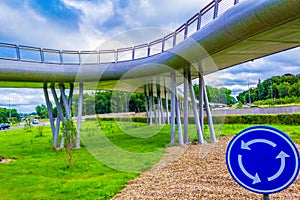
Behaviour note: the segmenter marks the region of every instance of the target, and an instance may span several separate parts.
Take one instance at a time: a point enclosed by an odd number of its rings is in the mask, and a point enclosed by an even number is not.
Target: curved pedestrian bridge
[[[203,124],[203,106],[197,111],[194,92],[191,80],[198,77],[200,82],[200,100],[199,105],[205,104],[212,141],[216,141],[213,129],[211,117],[203,76],[232,66],[300,46],[300,0],[214,0],[173,32],[163,37],[151,42],[131,47],[112,50],[88,51],[68,51],[18,45],[12,44],[0,43],[0,87],[43,88],[47,105],[55,147],[57,142],[60,122],[70,118],[73,89],[79,87],[78,119],[77,126],[80,133],[83,89],[103,89],[144,92],[147,99],[147,121],[151,125],[154,114],[158,124],[163,121],[161,94],[164,90],[165,99],[168,99],[167,94],[171,94],[171,117],[167,116],[171,123],[171,142],[174,138],[175,115],[177,120],[179,140],[180,144],[188,143],[188,89],[190,94],[198,136],[198,140],[200,144],[204,143],[201,128]],[[179,100],[176,93],[176,85],[184,83],[184,137],[182,137],[179,104]],[[58,118],[55,126],[48,94],[48,87],[50,87],[58,110]],[[158,98],[158,108],[155,107],[154,96]],[[64,93],[66,88],[70,88],[68,96]],[[55,91],[60,88],[60,99]]]
[[[214,0],[171,34],[154,41],[132,47],[113,50],[89,51],[67,51],[0,43],[0,87],[43,87],[44,82],[88,82],[101,81],[105,89],[110,89],[110,85],[114,85],[112,80],[142,78],[159,75],[166,76],[174,69],[181,73],[185,66],[191,66],[192,78],[198,76],[197,72],[199,65],[203,75],[217,71],[225,68],[299,46],[300,42],[300,2],[296,0],[259,0],[244,0],[240,1],[234,0]],[[103,81],[108,81],[107,85]]]

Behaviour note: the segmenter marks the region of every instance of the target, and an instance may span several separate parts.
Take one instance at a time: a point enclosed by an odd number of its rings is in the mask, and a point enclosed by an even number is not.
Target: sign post
[[[255,126],[244,130],[239,133],[232,139],[227,148],[226,159],[227,167],[233,179],[243,187],[249,190],[257,193],[264,194],[264,198],[268,199],[270,194],[282,191],[291,185],[297,177],[299,172],[299,154],[295,145],[287,135],[281,131],[267,126]]]

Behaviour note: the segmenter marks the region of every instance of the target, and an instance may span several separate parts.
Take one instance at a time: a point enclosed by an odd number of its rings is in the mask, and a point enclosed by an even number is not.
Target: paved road
[[[14,126],[9,129],[1,130],[0,131],[1,132],[7,131],[8,130],[12,130],[24,128],[24,125],[19,125],[21,126]],[[34,127],[37,126],[46,126],[51,124],[48,122],[40,122],[39,124],[35,124],[33,125]]]

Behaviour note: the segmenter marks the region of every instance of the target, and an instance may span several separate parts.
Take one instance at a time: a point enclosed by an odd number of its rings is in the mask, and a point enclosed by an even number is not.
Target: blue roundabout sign
[[[265,126],[256,126],[244,130],[237,134],[231,141],[228,146],[226,156],[226,162],[228,170],[235,181],[245,188],[256,193],[267,194],[275,193],[285,189],[294,182],[298,175],[299,171],[299,154],[297,148],[288,136],[280,130]]]

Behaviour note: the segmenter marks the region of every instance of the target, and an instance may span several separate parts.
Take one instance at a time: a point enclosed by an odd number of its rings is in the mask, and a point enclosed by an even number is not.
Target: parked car
[[[39,124],[39,120],[37,119],[33,119],[32,122],[32,124]]]
[[[1,123],[0,125],[0,129],[4,129],[2,130],[6,129],[9,129],[10,128],[10,124],[6,123]]]

